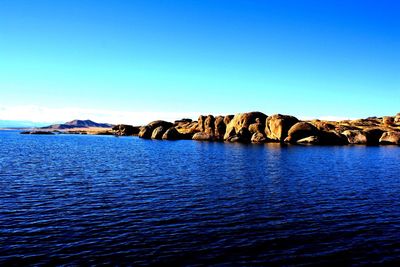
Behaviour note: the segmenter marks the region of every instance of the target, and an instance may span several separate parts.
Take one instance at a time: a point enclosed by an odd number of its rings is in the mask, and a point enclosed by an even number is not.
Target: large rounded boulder
[[[240,113],[235,115],[229,122],[226,127],[226,132],[224,136],[224,140],[228,140],[229,136],[233,131],[232,132],[233,128],[235,132],[238,133],[244,128],[248,130],[248,128],[251,124],[256,123],[257,119],[261,121],[265,121],[267,117],[268,116],[263,113],[259,112],[251,112],[247,113]],[[249,142],[251,138],[251,136],[250,135]]]
[[[286,137],[284,141],[287,142],[291,143],[295,143],[299,140],[312,136],[319,136],[320,132],[319,131],[316,127],[309,123],[305,122],[298,122],[292,126],[289,130],[288,133],[288,137]]]
[[[162,126],[158,126],[160,127],[155,128],[152,133],[151,139],[156,139],[161,140],[163,135],[166,131],[167,129]]]
[[[269,139],[281,142],[283,142],[288,135],[288,132],[291,127],[299,121],[296,117],[291,116],[287,115],[276,114],[271,116],[270,116],[266,119],[265,132],[266,135]]]
[[[368,144],[368,140],[367,135],[366,133],[360,130],[347,130],[342,133],[347,139],[349,144]]]
[[[154,121],[145,126],[140,128],[140,132],[139,132],[138,136],[145,139],[149,139],[152,138],[153,132],[155,129],[161,126],[164,128],[162,129],[168,129],[174,125],[170,122],[165,121],[161,120],[156,120],[158,121]]]
[[[162,135],[162,139],[165,140],[177,140],[182,139],[182,135],[179,133],[175,127],[171,127]]]
[[[153,128],[149,126],[142,126],[144,127],[140,127],[140,130],[138,135],[140,138],[149,139],[151,138],[153,130]]]
[[[212,141],[214,140],[214,136],[215,135],[211,134],[204,132],[198,132],[193,135],[192,140],[201,141]]]
[[[400,145],[400,132],[385,132],[379,140],[380,144],[387,145]]]

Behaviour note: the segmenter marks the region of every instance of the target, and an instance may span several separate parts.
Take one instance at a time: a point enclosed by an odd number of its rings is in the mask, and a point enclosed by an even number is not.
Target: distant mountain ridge
[[[64,123],[65,124],[55,124],[43,127],[40,128],[43,129],[47,129],[60,130],[78,128],[88,128],[92,127],[103,128],[110,128],[114,126],[112,124],[104,123],[98,123],[91,120],[72,120],[72,121]]]

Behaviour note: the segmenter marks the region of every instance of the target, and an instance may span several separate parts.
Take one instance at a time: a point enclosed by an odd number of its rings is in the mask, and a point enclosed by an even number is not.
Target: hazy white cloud
[[[0,120],[21,121],[29,121],[39,123],[61,123],[77,119],[90,119],[94,121],[99,122],[118,124],[122,123],[136,125],[144,125],[154,120],[162,119],[163,120],[172,121],[183,118],[197,119],[201,112],[196,113],[192,112],[153,112],[149,111],[137,112],[112,110],[90,109],[71,107],[50,108],[32,105],[28,105],[24,106],[0,106]],[[330,116],[312,117],[303,117],[299,116],[299,119],[306,120],[318,119],[325,120],[339,120],[354,119],[354,118]]]
[[[130,112],[114,110],[88,109],[82,108],[68,107],[52,108],[29,105],[27,106],[0,106],[0,120],[5,120],[28,121],[43,123],[44,122],[49,123],[64,122],[76,119],[90,119],[97,122],[101,122],[117,124],[121,123],[137,125],[144,125],[151,121],[161,119],[171,121],[183,118],[197,119],[199,113],[175,112],[153,112],[149,111],[139,112]]]

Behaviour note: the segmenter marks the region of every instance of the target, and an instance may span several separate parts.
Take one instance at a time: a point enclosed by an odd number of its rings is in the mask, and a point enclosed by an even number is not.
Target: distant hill
[[[78,128],[88,128],[92,127],[103,128],[109,128],[113,126],[112,124],[104,123],[97,123],[93,121],[89,120],[72,120],[74,121],[67,122],[63,124],[55,124],[44,127],[41,128],[44,129],[49,129],[60,130]]]

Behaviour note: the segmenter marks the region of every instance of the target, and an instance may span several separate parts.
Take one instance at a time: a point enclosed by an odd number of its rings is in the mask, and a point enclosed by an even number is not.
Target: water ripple
[[[132,138],[115,138],[107,136],[22,136],[16,132],[0,132],[0,265],[25,265],[29,264],[48,265],[182,265],[193,266],[216,265],[220,266],[243,265],[335,265],[400,264],[400,213],[398,168],[400,160],[400,149],[396,147],[309,147],[266,145],[254,146],[235,144],[205,143],[188,141],[168,142],[156,142]]]

